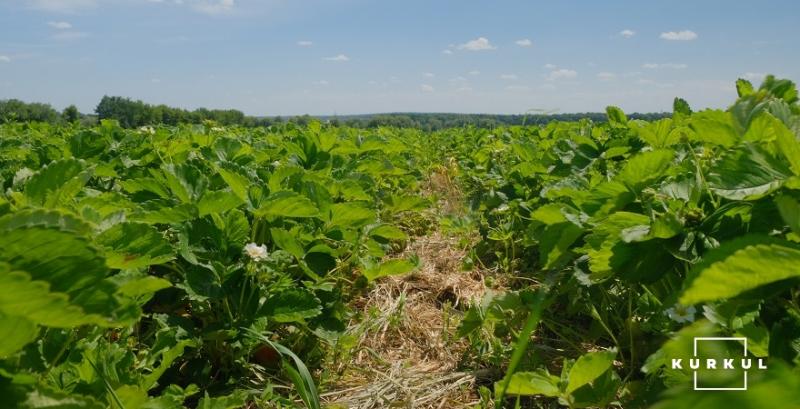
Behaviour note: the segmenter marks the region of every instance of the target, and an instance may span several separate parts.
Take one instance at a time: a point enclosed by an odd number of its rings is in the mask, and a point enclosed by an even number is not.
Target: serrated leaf
[[[288,252],[298,259],[302,259],[304,256],[304,250],[302,245],[297,240],[293,234],[283,229],[277,228],[273,228],[269,230],[273,241],[279,248]]]
[[[606,109],[606,115],[609,123],[614,127],[624,127],[627,123],[627,118],[624,113],[620,108],[613,106],[608,106]]]
[[[560,395],[558,384],[560,380],[557,376],[551,375],[544,369],[531,372],[518,372],[513,374],[507,388],[506,393],[511,395],[530,396],[540,395],[550,397],[556,397]],[[495,387],[496,391],[500,387],[499,382]]]
[[[778,189],[791,174],[789,169],[766,152],[754,146],[747,145],[728,153],[711,168],[707,180],[712,191],[723,197],[733,200],[754,200],[765,196]]]
[[[783,219],[792,230],[796,234],[800,235],[800,201],[791,196],[785,195],[777,197],[775,202]]]
[[[570,253],[569,249],[572,245],[583,233],[583,229],[569,222],[565,222],[547,226],[541,235],[537,237],[539,242],[540,252],[544,259],[542,263],[544,269],[550,269],[559,267]]]
[[[39,331],[35,323],[23,317],[17,316],[10,316],[0,313],[0,358],[5,358],[20,350],[26,345],[36,339]],[[7,291],[12,290],[3,288],[3,291]]]
[[[171,287],[173,285],[168,281],[158,277],[150,276],[147,276],[128,281],[119,287],[117,293],[132,298],[151,294],[163,289]]]
[[[604,351],[590,352],[579,357],[569,371],[568,380],[566,391],[570,393],[587,384],[589,384],[609,369],[612,365],[617,353],[615,349]]]
[[[403,231],[396,227],[391,225],[386,224],[382,224],[370,229],[369,234],[372,237],[379,237],[388,240],[407,240],[407,235]]]
[[[72,199],[81,189],[88,180],[90,174],[84,171],[85,167],[84,162],[76,159],[62,159],[64,160],[55,161],[44,167],[27,181],[24,190],[25,195],[32,204],[51,208],[54,207],[65,199]]]
[[[800,248],[779,240],[760,236],[745,236],[726,243],[706,254],[706,259],[694,268],[686,287],[680,298],[680,304],[689,305],[731,298],[745,292],[773,282],[800,276]]]
[[[221,191],[206,192],[197,204],[198,214],[201,217],[214,213],[221,213],[236,208],[244,203],[244,201],[231,191],[223,190]]]
[[[247,201],[249,197],[248,192],[251,184],[248,178],[232,169],[227,169],[222,166],[217,166],[216,169],[218,173],[228,185],[236,196],[243,201]]]
[[[375,212],[364,203],[358,202],[351,202],[349,203],[336,203],[331,206],[329,212],[329,220],[328,225],[331,227],[343,227],[354,228],[361,227],[374,221],[376,217]]]
[[[737,94],[740,98],[745,97],[754,93],[754,89],[752,84],[747,80],[740,78],[736,81]]]
[[[729,112],[718,110],[705,110],[692,115],[689,126],[695,131],[691,136],[693,140],[729,147],[734,145],[739,141],[739,136],[735,129],[732,116]]]
[[[172,164],[162,166],[164,179],[171,192],[183,203],[192,203],[204,194],[208,184],[208,180],[198,168],[188,164],[182,164],[178,165]]]
[[[303,218],[316,217],[319,215],[319,211],[312,201],[305,196],[299,194],[291,191],[279,191],[271,194],[264,200],[259,208],[252,213],[261,217],[282,217]]]
[[[162,234],[149,225],[138,223],[120,223],[103,232],[96,238],[96,242],[106,249],[107,265],[112,268],[121,269],[127,269],[138,268],[158,264],[162,264],[174,259],[175,253],[170,243],[165,240]]]
[[[378,278],[386,276],[405,274],[415,270],[419,267],[418,263],[413,261],[402,259],[394,259],[379,264],[379,265],[364,270],[363,274],[370,282]]]
[[[660,149],[652,151],[641,153],[635,156],[631,157],[620,172],[615,178],[615,180],[624,184],[634,191],[637,192],[657,180],[664,176],[665,172],[669,169],[674,158],[674,151],[667,149]]]
[[[271,296],[267,301],[264,307],[264,312],[272,321],[285,323],[288,322],[301,322],[307,319],[318,316],[322,311],[322,307],[320,301],[311,293],[305,290],[299,289],[290,289]]]

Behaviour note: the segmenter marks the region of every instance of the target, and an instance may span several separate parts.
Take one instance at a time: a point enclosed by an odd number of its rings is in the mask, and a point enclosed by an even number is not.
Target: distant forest
[[[598,112],[547,114],[515,114],[511,115],[489,114],[430,113],[392,113],[334,116],[311,116],[307,115],[286,117],[276,116],[248,116],[239,110],[231,109],[226,110],[199,108],[192,111],[161,105],[151,105],[138,100],[115,96],[104,96],[92,114],[80,113],[74,105],[59,112],[48,104],[38,103],[27,103],[16,99],[0,100],[0,123],[16,121],[36,121],[52,123],[80,123],[90,125],[102,119],[115,119],[124,127],[133,128],[142,126],[164,124],[168,125],[189,124],[197,124],[210,121],[227,126],[234,125],[248,127],[269,126],[290,122],[303,125],[315,119],[337,126],[346,126],[358,128],[373,128],[384,126],[430,130],[470,126],[485,128],[492,128],[505,125],[539,125],[554,121],[573,121],[581,119],[588,119],[594,122],[602,122],[607,120],[606,114]],[[634,113],[627,115],[633,119],[653,120],[672,116],[671,113]]]

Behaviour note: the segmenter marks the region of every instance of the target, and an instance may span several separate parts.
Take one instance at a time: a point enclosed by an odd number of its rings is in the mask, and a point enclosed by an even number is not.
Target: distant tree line
[[[199,123],[209,120],[228,126],[233,125],[254,126],[257,124],[248,121],[243,112],[233,109],[222,110],[201,108],[191,111],[179,108],[169,107],[165,105],[151,105],[138,100],[115,96],[104,96],[96,108],[98,119],[115,119],[124,127],[136,127],[157,124],[175,125],[185,123]]]
[[[333,126],[346,126],[358,128],[375,128],[383,126],[420,129],[429,131],[470,126],[482,128],[491,128],[510,125],[542,125],[552,121],[574,121],[582,119],[588,119],[595,122],[603,122],[607,120],[606,113],[518,114],[511,115],[485,114],[428,113],[397,113],[339,116],[325,116],[315,117],[307,115],[288,117],[265,117],[248,116],[239,110],[231,109],[213,109],[199,108],[192,111],[163,105],[153,105],[123,97],[105,95],[95,109],[95,114],[81,114],[73,104],[60,113],[48,104],[36,103],[27,103],[14,99],[0,101],[0,123],[12,121],[37,121],[53,123],[69,123],[80,122],[84,124],[90,124],[103,119],[115,119],[124,127],[133,128],[148,125],[164,124],[168,125],[189,124],[197,124],[209,120],[227,126],[239,126],[250,127],[267,126],[289,122],[304,125],[317,118]],[[627,116],[632,119],[655,120],[671,116],[671,113],[634,113]]]
[[[534,114],[515,114],[511,115],[503,114],[469,114],[447,113],[397,113],[335,117],[325,118],[334,125],[343,124],[351,127],[362,128],[373,128],[381,126],[388,126],[406,128],[416,128],[430,131],[449,128],[471,126],[482,128],[493,128],[498,126],[519,125],[543,125],[553,121],[575,121],[583,119],[588,119],[594,122],[603,122],[607,120],[606,113],[602,112],[590,113]],[[627,116],[632,119],[655,120],[671,116],[671,113],[634,113]]]

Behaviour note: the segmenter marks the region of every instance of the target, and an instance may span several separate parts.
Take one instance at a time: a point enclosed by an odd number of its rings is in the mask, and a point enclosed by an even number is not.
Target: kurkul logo
[[[748,389],[748,370],[767,370],[766,361],[762,358],[752,359],[748,357],[748,340],[744,337],[695,337],[693,341],[693,356],[695,357],[688,360],[688,368],[693,370],[693,389],[700,391],[743,391]],[[727,387],[717,386],[702,386],[703,382],[698,381],[698,374],[699,370],[714,371],[730,371],[741,370],[743,375],[742,382],[742,386]],[[742,343],[742,355],[738,357],[712,358],[701,359],[698,350],[699,344],[706,342],[732,342]],[[682,370],[685,364],[684,360],[680,358],[674,358],[672,361],[672,369]]]

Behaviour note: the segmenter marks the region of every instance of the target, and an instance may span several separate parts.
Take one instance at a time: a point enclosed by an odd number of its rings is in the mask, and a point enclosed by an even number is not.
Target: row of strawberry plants
[[[419,261],[409,259],[382,261],[407,239],[405,231],[418,227],[414,216],[429,204],[416,193],[420,173],[415,167],[412,133],[378,131],[365,135],[360,131],[311,125],[248,130],[207,126],[120,128],[115,122],[105,121],[95,128],[53,127],[42,124],[11,124],[0,127],[0,262],[0,391],[5,407],[156,408],[204,407],[237,408],[247,403],[319,407],[319,393],[312,372],[342,332],[349,317],[346,303],[352,293],[374,278],[411,271]],[[278,394],[288,384],[294,392]]]
[[[758,90],[745,80],[737,81],[739,98],[729,109],[692,112],[684,100],[676,99],[672,117],[653,122],[629,120],[619,108],[608,107],[608,123],[552,123],[542,128],[514,127],[491,131],[442,132],[433,137],[431,150],[456,161],[481,238],[469,260],[508,273],[514,291],[490,295],[468,311],[459,332],[473,344],[476,364],[503,367],[506,373],[491,392],[500,406],[529,395],[532,403],[554,401],[569,407],[605,406],[724,407],[735,400],[737,407],[758,407],[768,400],[781,407],[796,407],[799,401],[800,334],[800,108],[794,83],[768,77]],[[672,369],[669,358],[690,358],[693,338],[710,335],[748,337],[749,355],[769,359],[769,370],[752,374],[748,396],[692,393],[692,369]],[[720,380],[722,385],[741,383],[741,378]]]

